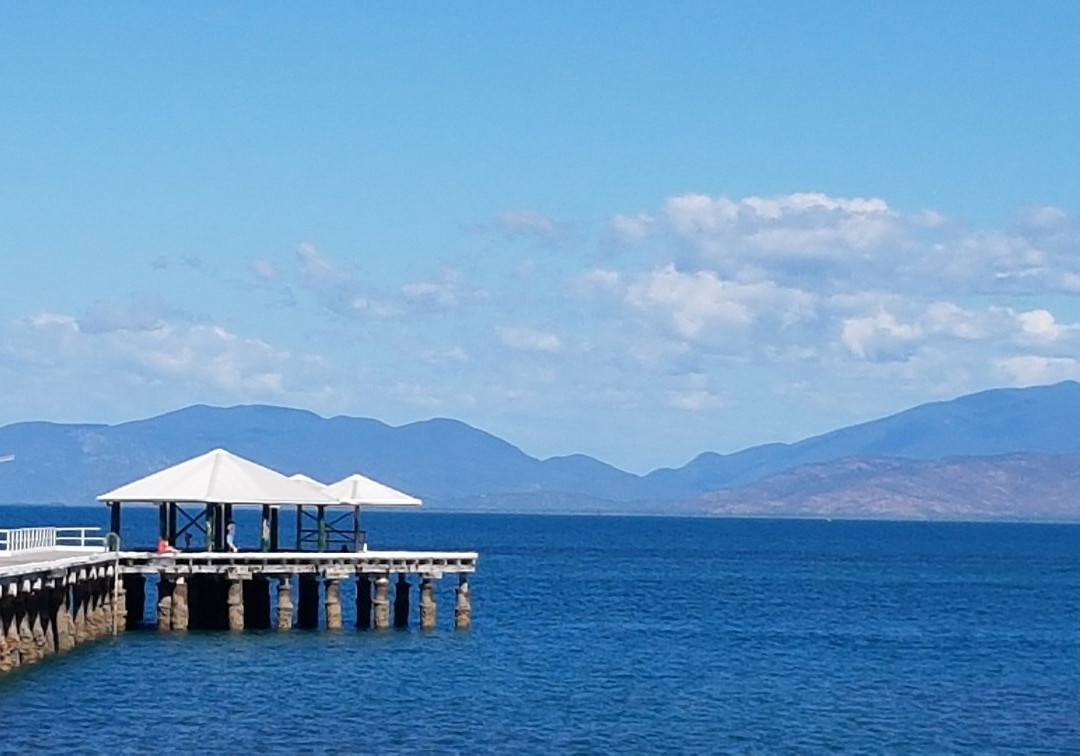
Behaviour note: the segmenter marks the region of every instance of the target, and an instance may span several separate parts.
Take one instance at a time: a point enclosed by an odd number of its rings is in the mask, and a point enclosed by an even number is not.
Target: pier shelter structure
[[[362,507],[389,508],[422,506],[421,500],[359,474],[354,473],[322,489],[351,511],[352,519],[352,531],[357,550],[361,548],[361,541],[366,548],[366,532],[361,529],[360,513]],[[324,514],[321,521],[317,513],[315,527],[316,538],[321,533],[326,532],[325,541],[337,534],[349,535],[339,529],[341,523],[349,514],[339,515],[332,521],[327,521]],[[299,551],[302,523],[298,514],[297,530]],[[326,522],[325,526],[320,527],[320,522]]]
[[[356,622],[359,627],[387,628],[390,624],[390,585],[394,576],[393,625],[408,626],[410,576],[418,575],[420,625],[425,628],[435,627],[435,581],[447,574],[459,575],[454,610],[454,627],[465,628],[471,623],[471,598],[468,575],[475,571],[476,552],[432,552],[370,551],[360,524],[360,507],[420,506],[420,500],[357,474],[327,486],[301,475],[290,477],[222,449],[217,449],[97,496],[111,508],[111,530],[122,536],[122,506],[139,502],[159,507],[159,539],[164,547],[149,552],[131,549],[121,538],[121,570],[127,595],[145,597],[145,577],[157,575],[157,625],[161,630],[270,628],[287,629],[295,624],[304,628],[341,628],[341,581],[356,577]],[[227,531],[235,507],[260,507],[260,548],[241,552],[228,542]],[[296,508],[295,548],[285,549],[280,536],[280,509]],[[138,598],[126,615],[129,626],[144,622]],[[295,582],[297,602],[292,599]]]
[[[193,544],[207,551],[226,551],[227,523],[232,521],[233,508],[240,506],[261,506],[260,548],[265,551],[279,550],[279,507],[284,506],[314,506],[324,512],[326,507],[339,505],[338,500],[313,481],[287,477],[274,470],[219,448],[152,474],[100,495],[96,499],[111,507],[110,526],[112,533],[122,534],[122,506],[126,503],[150,503],[159,508],[159,537],[172,547],[190,549],[191,543],[185,536],[199,535]]]

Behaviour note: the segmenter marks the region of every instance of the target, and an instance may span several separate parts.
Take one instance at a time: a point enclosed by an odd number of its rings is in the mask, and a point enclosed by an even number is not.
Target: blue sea
[[[376,513],[364,516],[372,548],[477,549],[481,556],[473,587],[473,628],[462,633],[452,630],[453,576],[440,582],[438,630],[159,635],[147,630],[92,644],[0,679],[0,753],[64,750],[79,753],[820,753],[1080,753],[1080,527],[1073,525],[873,522]],[[0,507],[0,526],[32,523],[106,525],[105,509]],[[125,526],[153,532],[156,511],[125,511]]]

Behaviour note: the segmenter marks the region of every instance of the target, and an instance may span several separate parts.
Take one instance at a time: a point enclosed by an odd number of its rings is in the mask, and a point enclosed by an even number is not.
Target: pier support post
[[[436,603],[434,597],[434,584],[432,578],[428,576],[421,577],[419,608],[420,618],[420,625],[422,629],[427,630],[435,629],[436,621]]]
[[[52,582],[47,591],[46,598],[46,604],[48,612],[50,641],[55,652],[61,652],[69,649],[63,645],[63,638],[66,628],[64,621],[66,598],[66,589],[63,583],[63,577],[57,581]]]
[[[82,640],[87,641],[92,640],[97,637],[95,625],[98,599],[96,592],[96,581],[93,579],[87,579],[82,582],[83,588],[82,598],[83,612],[83,633]]]
[[[459,585],[456,590],[455,619],[455,628],[461,630],[468,629],[471,625],[471,598],[470,589],[466,573],[459,573]]]
[[[125,586],[119,574],[109,578],[111,602],[111,630],[114,635],[127,630],[127,600]]]
[[[342,627],[342,614],[340,592],[340,581],[338,578],[326,577],[324,580],[324,605],[327,630],[340,630]]]
[[[177,631],[188,631],[190,623],[189,588],[188,581],[183,577],[177,577],[173,585],[171,599],[171,629]]]
[[[32,629],[31,620],[26,594],[22,594],[16,598],[16,614],[18,626],[18,648],[21,665],[31,664],[37,661],[36,648]]]
[[[71,608],[70,588],[66,585],[60,585],[55,589],[54,600],[56,605],[55,618],[57,648],[58,652],[66,652],[76,645],[74,621],[72,617]]]
[[[375,582],[375,597],[373,603],[374,627],[379,630],[387,629],[390,625],[389,608],[389,581],[388,577],[384,575],[380,575]]]
[[[358,628],[367,629],[371,627],[372,612],[372,589],[370,577],[365,573],[360,573],[357,578],[356,611],[356,625]]]
[[[125,574],[122,578],[124,585],[126,620],[126,628],[130,630],[135,629],[142,624],[145,618],[145,578],[140,573]]]
[[[77,642],[81,643],[92,640],[95,636],[93,626],[96,598],[94,591],[94,581],[87,578],[80,580],[81,632],[77,636]]]
[[[106,625],[104,620],[105,610],[105,591],[100,578],[94,578],[88,582],[87,635],[89,639],[95,639],[104,635]]]
[[[292,629],[294,605],[293,607],[291,577],[286,575],[278,578],[277,603],[277,619],[276,626],[279,631]]]
[[[319,583],[316,575],[310,574],[300,574],[298,582],[299,591],[298,622],[298,627],[305,629],[316,629],[319,625]]]
[[[158,631],[171,631],[172,627],[172,610],[173,594],[175,586],[172,580],[164,575],[160,575],[158,582],[157,625]]]
[[[399,573],[395,588],[394,611],[394,624],[395,628],[407,628],[409,623],[410,593],[410,586],[405,573]]]
[[[6,595],[0,598],[0,673],[12,670],[20,665],[18,634],[18,628],[13,597]]]
[[[228,605],[228,623],[230,631],[243,631],[244,625],[243,580],[238,577],[230,576],[228,579],[228,593],[227,597]]]
[[[82,580],[77,580],[72,587],[73,613],[73,634],[76,644],[84,643],[88,638],[86,625],[87,603],[89,598],[86,585]]]
[[[56,651],[52,641],[51,627],[48,620],[49,606],[47,598],[48,591],[47,587],[43,586],[30,595],[30,609],[32,620],[32,628],[37,655],[39,659],[44,658]]]
[[[112,622],[112,610],[113,594],[111,578],[99,576],[96,584],[98,599],[97,630],[97,637],[103,637],[111,634]]]

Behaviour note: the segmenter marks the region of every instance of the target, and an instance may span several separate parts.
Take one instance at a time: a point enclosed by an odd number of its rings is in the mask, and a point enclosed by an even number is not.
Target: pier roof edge
[[[104,503],[119,502],[163,502],[250,505],[331,505],[339,503],[337,499],[314,485],[305,481],[292,479],[274,470],[219,448],[144,477],[97,496],[97,500]]]

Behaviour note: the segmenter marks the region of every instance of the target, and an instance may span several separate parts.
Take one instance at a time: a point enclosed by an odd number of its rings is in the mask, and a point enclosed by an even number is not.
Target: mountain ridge
[[[69,424],[30,420],[0,427],[0,452],[17,454],[17,462],[0,465],[0,501],[77,503],[92,501],[95,494],[219,446],[288,473],[303,472],[328,482],[358,471],[423,498],[432,506],[450,508],[498,507],[500,500],[518,509],[531,506],[573,510],[575,498],[589,510],[683,513],[713,511],[708,502],[726,501],[724,491],[742,491],[750,499],[761,492],[753,486],[813,465],[847,466],[846,460],[889,458],[913,460],[995,457],[1012,454],[1080,455],[1080,439],[1069,432],[1080,425],[1080,384],[1070,381],[1047,386],[995,389],[926,404],[791,443],[768,443],[727,454],[705,451],[680,468],[659,468],[641,476],[580,453],[537,459],[502,438],[452,418],[435,418],[393,426],[380,420],[337,415],[327,419],[307,410],[258,404],[218,407],[200,404],[113,425],[95,423]],[[832,477],[836,497],[841,497],[854,480]],[[938,475],[927,467],[906,465],[906,475]],[[1062,466],[1042,465],[1043,475],[1064,474]]]

